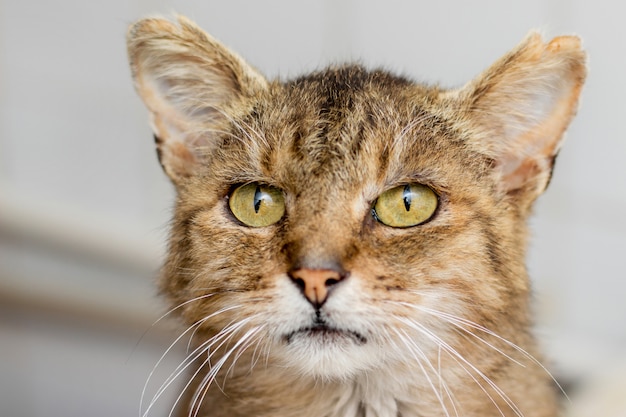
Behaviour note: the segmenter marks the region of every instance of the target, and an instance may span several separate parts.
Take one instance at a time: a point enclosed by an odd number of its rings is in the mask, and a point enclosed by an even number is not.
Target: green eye
[[[284,197],[282,191],[277,188],[256,183],[251,183],[236,188],[232,193],[229,199],[229,206],[231,211],[236,218],[247,226],[256,227],[263,227],[271,225],[279,221],[284,216],[285,208]]]
[[[430,219],[436,210],[438,205],[438,199],[435,193],[429,188],[420,184],[407,184],[390,189],[381,194],[378,198],[374,206],[375,217],[382,223],[391,227],[402,228],[414,226],[418,225]]]

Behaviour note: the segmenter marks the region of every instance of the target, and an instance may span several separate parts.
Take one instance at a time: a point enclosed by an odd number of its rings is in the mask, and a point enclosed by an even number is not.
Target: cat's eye
[[[280,189],[270,186],[257,183],[250,183],[236,188],[231,194],[229,200],[229,207],[232,213],[236,218],[247,226],[256,227],[265,227],[277,223],[283,216],[285,212],[285,205],[283,193]]]
[[[374,206],[374,215],[380,222],[388,226],[399,228],[404,228],[418,225],[430,219],[434,214],[438,205],[438,198],[434,191],[428,187],[420,184],[407,184],[392,188],[386,191],[379,196]]]

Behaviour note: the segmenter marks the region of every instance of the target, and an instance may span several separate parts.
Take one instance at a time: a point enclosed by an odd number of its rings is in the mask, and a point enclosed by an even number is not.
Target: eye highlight
[[[375,217],[382,223],[388,226],[398,228],[404,228],[418,225],[430,219],[436,211],[438,204],[438,198],[434,191],[428,187],[417,183],[413,183],[392,188],[382,193],[376,201],[373,209]]]
[[[285,205],[283,193],[280,189],[270,186],[257,183],[250,183],[236,188],[231,194],[228,203],[232,214],[240,221],[246,225],[252,227],[265,227],[277,223],[283,216],[285,212]]]

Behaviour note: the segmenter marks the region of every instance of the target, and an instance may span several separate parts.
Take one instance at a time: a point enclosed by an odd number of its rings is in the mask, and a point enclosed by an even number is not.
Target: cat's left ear
[[[245,105],[246,100],[267,89],[268,84],[265,78],[238,56],[187,19],[181,16],[175,21],[159,18],[151,18],[140,20],[131,26],[127,35],[127,45],[132,74],[137,91],[150,111],[160,161],[165,171],[175,184],[179,184],[196,173],[215,146],[217,136],[227,129],[230,116]]]
[[[531,33],[518,47],[503,57],[477,78],[457,92],[456,99],[460,99],[470,124],[477,127],[480,133],[473,144],[492,156],[499,174],[502,191],[510,194],[523,195],[532,202],[548,185],[555,158],[559,150],[563,134],[577,109],[579,96],[586,74],[586,55],[582,49],[579,38],[571,36],[558,37],[546,44],[538,33]]]

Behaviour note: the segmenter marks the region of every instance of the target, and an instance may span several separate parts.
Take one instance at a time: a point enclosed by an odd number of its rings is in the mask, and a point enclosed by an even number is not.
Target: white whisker
[[[257,326],[250,329],[245,333],[229,351],[225,353],[203,379],[192,400],[190,410],[196,410],[193,413],[193,417],[197,417],[201,406],[208,392],[210,386],[221,369],[233,353],[249,339],[257,333],[261,327]]]
[[[237,362],[243,354],[255,341],[253,338],[255,336],[266,326],[263,325],[261,326],[257,326],[256,331],[252,334],[250,336],[245,344],[241,345],[237,351],[229,368],[224,374],[224,384],[226,379],[226,378],[230,373],[235,366]]]
[[[263,342],[263,339],[259,338],[254,349],[251,357],[250,370],[252,371],[255,367],[261,357],[261,350],[259,350],[259,348]]]
[[[174,372],[176,375],[173,379],[171,374],[155,395],[144,413],[143,411],[143,403],[147,388],[157,368],[158,368],[165,358],[180,341],[183,337],[191,331],[192,331],[192,336],[200,326],[212,318],[227,311],[228,311],[242,307],[238,305],[234,305],[221,309],[202,319],[190,326],[174,340],[158,360],[149,374],[144,385],[140,399],[140,415],[145,417],[153,406],[162,393],[182,371],[176,373],[182,365],[188,361],[189,355],[183,362]],[[178,308],[190,302],[205,298],[207,296],[202,296],[188,301],[176,307]],[[193,351],[190,355],[194,355]],[[183,370],[189,365],[187,364]],[[174,310],[173,308],[170,312]]]
[[[145,417],[148,413],[156,400],[154,397],[144,413],[142,412],[143,408],[143,404],[147,388],[156,370],[160,365],[164,359],[170,352],[179,341],[190,331],[196,327],[201,325],[201,321],[200,321],[187,328],[184,332],[175,339],[161,356],[149,374],[143,387],[140,399],[140,415]]]
[[[429,308],[425,307],[419,307],[420,310],[440,318],[454,325],[458,328],[475,337],[479,340],[500,353],[515,363],[525,368],[525,366],[500,350],[463,326],[464,325],[487,334],[501,341],[514,349],[520,353],[525,357],[538,366],[551,378],[568,401],[570,400],[567,394],[560,384],[548,369],[538,360],[528,352],[516,344],[504,338],[487,328],[481,325],[464,318]]]
[[[417,322],[401,317],[396,318],[411,328],[412,328],[423,334],[440,346],[454,357],[458,358],[462,362],[468,366],[472,370],[498,394],[518,417],[523,417],[523,413],[519,409],[503,390],[481,371],[477,367],[472,364],[455,349],[423,325]],[[478,383],[479,387],[486,393],[504,417],[504,415],[493,398],[483,389],[482,385]]]
[[[479,336],[463,327],[458,324],[457,321],[463,321],[465,324],[473,322],[458,317],[423,306],[410,304],[411,303],[397,302],[399,304],[413,308],[444,320],[474,337],[509,360],[522,367],[526,367],[526,366],[503,351]],[[488,331],[487,332],[491,335],[512,346],[513,344],[495,333]],[[483,327],[473,323],[473,327],[479,330],[484,331],[488,330]]]
[[[446,416],[450,417],[450,415],[440,390],[437,390],[430,376],[424,366],[422,361],[425,361],[429,365],[430,369],[437,374],[440,382],[442,381],[442,377],[433,366],[423,351],[406,332],[405,330],[401,330],[393,329],[396,334],[411,353],[413,357],[422,371],[423,374],[438,400]],[[450,393],[446,387],[446,391],[449,397]],[[397,316],[393,318],[399,319]]]
[[[193,298],[184,302],[169,310],[163,314],[150,325],[143,333],[136,344],[138,345],[148,332],[169,315],[181,308],[191,303],[205,299],[215,295],[214,293],[209,293],[211,294],[207,294]]]
[[[207,357],[192,375],[179,394],[170,411],[170,417],[184,394],[199,374],[205,365],[210,365],[211,358],[220,349],[236,334],[236,332],[246,325],[249,320],[244,320],[245,322],[239,322],[230,325],[221,330],[220,332],[196,348],[192,354],[185,359],[182,364],[177,367],[176,376],[175,374],[168,385],[181,375],[186,369],[206,352],[208,352]],[[218,342],[220,342],[218,346],[214,348],[211,353],[211,348]]]

